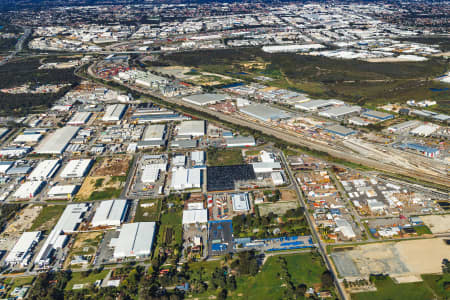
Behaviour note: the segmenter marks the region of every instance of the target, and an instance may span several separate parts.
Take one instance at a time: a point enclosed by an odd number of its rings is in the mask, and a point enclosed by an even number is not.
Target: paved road
[[[24,33],[19,39],[15,46],[15,50],[1,61],[0,62],[0,66],[5,64],[14,57],[18,53],[22,51],[23,47],[23,45],[25,41],[31,33],[31,29],[26,27],[24,27]]]

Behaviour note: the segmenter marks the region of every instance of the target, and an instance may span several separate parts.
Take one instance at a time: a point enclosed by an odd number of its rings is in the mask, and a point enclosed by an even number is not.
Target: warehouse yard
[[[367,277],[371,274],[388,274],[393,277],[399,277],[400,281],[407,278],[409,282],[414,276],[420,280],[420,274],[442,273],[441,264],[443,259],[448,257],[448,253],[450,253],[450,246],[446,244],[444,239],[440,238],[431,239],[413,240],[397,242],[370,244],[347,248],[335,248],[335,251],[331,255],[341,276],[350,278]]]

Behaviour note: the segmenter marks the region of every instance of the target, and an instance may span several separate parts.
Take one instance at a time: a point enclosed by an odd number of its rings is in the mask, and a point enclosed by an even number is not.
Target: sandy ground
[[[101,164],[97,164],[91,173],[91,176],[125,176],[128,170],[132,156],[116,156],[118,157],[106,158],[99,163]]]
[[[420,274],[442,273],[441,263],[444,258],[447,258],[450,252],[450,246],[446,245],[443,238],[435,238],[431,239],[425,239],[396,242],[382,243],[375,243],[359,246],[351,250],[336,252],[332,254],[333,259],[340,274],[345,277],[367,277],[371,274],[376,274],[381,273],[388,274],[398,279],[399,282],[412,282],[416,281]]]
[[[281,190],[281,201],[297,201],[297,197],[295,191],[291,190]]]
[[[10,222],[0,236],[0,250],[9,250],[13,247],[20,237],[22,233],[28,230],[32,226],[33,222],[37,217],[42,209],[42,206],[28,206],[17,214],[15,218]]]
[[[298,205],[296,201],[288,201],[286,202],[282,201],[278,201],[278,202],[271,204],[264,204],[258,205],[258,208],[261,216],[263,216],[267,215],[271,212],[272,212],[278,215],[282,215],[283,214],[287,211],[291,209],[294,209],[298,207]]]
[[[434,234],[442,233],[446,233],[450,232],[450,215],[432,215],[428,216],[422,216],[420,217],[423,221],[430,229]]]
[[[92,192],[105,190],[107,188],[120,188],[121,184],[121,182],[117,180],[118,181],[113,181],[111,176],[90,176],[85,179],[80,189],[76,195],[77,198],[82,199],[88,199],[92,193]],[[95,187],[95,184],[98,179],[104,179],[101,187]]]

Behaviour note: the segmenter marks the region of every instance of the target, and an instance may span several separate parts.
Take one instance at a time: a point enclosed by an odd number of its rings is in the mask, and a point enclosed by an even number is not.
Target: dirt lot
[[[434,234],[445,233],[446,233],[450,232],[450,215],[431,215],[427,216],[422,216],[420,217],[423,221],[430,229]]]
[[[116,190],[121,188],[124,183],[116,178],[118,177],[108,176],[91,176],[87,177],[76,196],[77,200],[88,200],[94,192],[100,192],[108,190]]]
[[[33,222],[38,216],[42,210],[42,206],[28,206],[19,212],[12,221],[8,224],[6,228],[0,236],[0,250],[10,250],[14,245],[20,237],[23,232],[28,230],[32,227]]]
[[[281,192],[281,201],[297,201],[297,197],[295,191],[291,190],[280,190]]]
[[[443,259],[448,257],[448,253],[450,253],[450,246],[446,245],[443,238],[435,238],[433,239],[426,239],[384,243],[369,244],[355,247],[351,250],[333,252],[332,257],[341,276],[346,277],[367,277],[371,274],[388,274],[394,277],[405,278],[409,280],[415,276],[420,279],[420,274],[442,273],[441,264]]]
[[[126,155],[118,156],[106,158],[97,163],[94,167],[91,173],[91,176],[124,176],[126,175],[130,165],[130,161],[132,160],[132,156]]]
[[[270,203],[259,204],[258,207],[261,216],[263,216],[267,215],[271,212],[272,212],[278,215],[282,215],[287,211],[291,209],[294,209],[298,207],[298,205],[296,201],[279,201],[275,203]]]
[[[93,256],[96,252],[99,244],[101,240],[103,233],[101,232],[89,232],[85,233],[80,233],[76,236],[70,253],[64,264],[65,264],[65,268],[69,266],[72,259],[77,255]]]

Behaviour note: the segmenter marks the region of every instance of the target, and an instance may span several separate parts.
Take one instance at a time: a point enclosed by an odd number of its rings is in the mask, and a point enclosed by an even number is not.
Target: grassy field
[[[95,281],[99,280],[103,280],[107,275],[110,270],[104,270],[99,273],[92,272],[88,275],[90,276],[84,277],[81,272],[74,272],[73,271],[71,280],[68,283],[65,288],[65,290],[71,290],[75,284],[91,284],[95,283]]]
[[[161,201],[157,199],[153,200],[140,200],[136,210],[135,218],[134,221],[137,222],[154,222],[159,221],[159,217],[161,206]],[[154,203],[153,206],[147,207],[143,207],[140,205],[144,204],[148,204],[149,203]]]
[[[402,300],[406,299],[411,300],[421,300],[434,299],[433,294],[429,287],[423,282],[412,283],[396,284],[392,279],[388,277],[387,279],[381,280],[377,280],[375,284],[378,290],[375,292],[368,292],[362,293],[352,294],[352,299],[355,300],[380,300],[378,299]]]
[[[38,216],[34,221],[29,231],[40,230],[44,231],[51,230],[53,226],[61,215],[65,208],[65,205],[45,205]]]
[[[218,166],[235,165],[242,164],[243,162],[242,151],[238,149],[228,150],[218,150],[214,148],[215,149],[208,149],[207,154],[207,162],[208,166]]]
[[[424,225],[422,226],[414,226],[414,228],[418,235],[428,234],[432,234],[431,230],[426,226]]]
[[[283,299],[283,282],[277,274],[282,271],[280,264],[277,260],[277,255],[269,258],[260,271],[255,277],[247,276],[242,276],[237,279],[237,290],[230,294],[230,299]],[[288,270],[291,275],[291,279],[294,285],[305,283],[309,287],[320,286],[321,279],[321,275],[326,269],[322,264],[320,258],[313,257],[310,253],[301,254],[283,255],[287,260]]]
[[[120,195],[123,189],[107,188],[105,190],[101,191],[95,191],[90,195],[89,200],[93,201],[98,200],[102,200],[118,198]]]
[[[422,275],[422,277],[425,283],[434,291],[436,295],[442,299],[450,299],[450,290],[446,290],[444,286],[445,281],[446,282],[450,282],[450,274],[446,274],[442,275]]]

